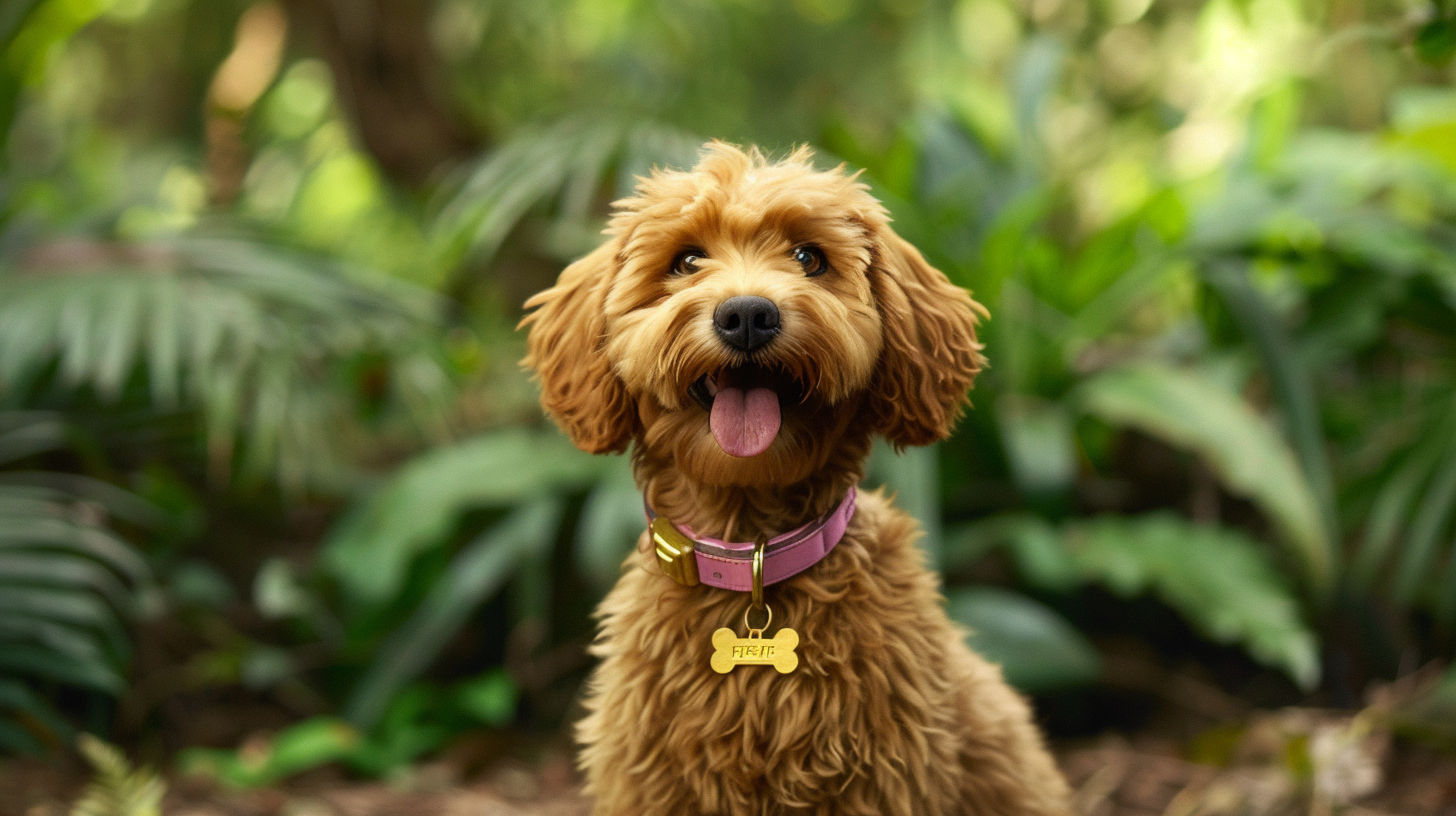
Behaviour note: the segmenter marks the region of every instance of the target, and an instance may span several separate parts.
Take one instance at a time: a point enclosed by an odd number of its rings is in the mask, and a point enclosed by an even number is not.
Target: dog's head
[[[949,434],[982,361],[974,329],[983,309],[890,229],[886,212],[853,174],[815,171],[806,148],[775,164],[758,153],[713,142],[690,172],[657,172],[641,182],[634,197],[617,202],[605,245],[565,269],[556,285],[528,300],[529,353],[524,363],[540,375],[543,405],[580,448],[593,452],[621,451],[635,438],[652,451],[672,455],[683,474],[711,484],[785,484],[801,480],[821,466],[845,434],[881,433],[896,446],[928,444]]]

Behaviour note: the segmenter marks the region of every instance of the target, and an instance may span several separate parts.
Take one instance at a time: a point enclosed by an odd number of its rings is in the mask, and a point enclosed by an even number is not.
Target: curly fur
[[[974,328],[984,310],[890,229],[886,212],[853,174],[815,171],[805,148],[778,162],[715,141],[691,172],[656,172],[616,207],[604,245],[563,272],[557,285],[529,300],[527,364],[540,376],[543,406],[580,447],[595,453],[631,449],[636,480],[656,510],[704,535],[740,540],[774,535],[830,510],[859,479],[873,434],[900,446],[926,444],[949,435],[983,361]],[[765,591],[777,621],[800,632],[800,668],[789,676],[750,666],[719,676],[708,667],[712,631],[721,626],[740,627],[746,596],[703,586],[684,588],[662,575],[645,534],[598,613],[601,631],[592,651],[601,659],[586,692],[580,760],[598,814],[1067,814],[1067,789],[1032,722],[1028,705],[1002,681],[999,669],[972,653],[944,611],[937,580],[915,546],[916,524],[879,493],[863,494],[845,538],[819,565]],[[698,378],[746,359],[717,340],[710,321],[718,303],[742,293],[769,297],[781,311],[781,334],[751,360],[785,372],[804,387],[803,401],[783,406],[782,430],[767,451],[747,459],[724,454],[709,432],[708,412],[689,399],[688,388]],[[791,251],[807,242],[823,250],[831,270],[807,278]],[[670,275],[671,260],[687,246],[707,256],[693,275]]]

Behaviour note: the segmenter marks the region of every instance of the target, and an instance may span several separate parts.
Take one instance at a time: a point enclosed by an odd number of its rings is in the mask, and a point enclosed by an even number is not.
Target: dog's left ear
[[[534,310],[521,321],[521,327],[529,326],[527,355],[521,365],[535,370],[541,384],[541,404],[577,447],[591,453],[620,452],[626,448],[637,426],[637,413],[625,386],[613,371],[603,349],[606,333],[605,300],[617,270],[618,241],[614,238],[563,270],[556,285],[530,298],[524,306]]]
[[[985,361],[974,331],[979,318],[988,316],[986,309],[926,262],[919,251],[883,224],[872,231],[877,239],[870,273],[872,291],[882,318],[883,348],[870,393],[869,407],[876,430],[897,448],[928,444],[948,437],[967,402],[967,392]]]

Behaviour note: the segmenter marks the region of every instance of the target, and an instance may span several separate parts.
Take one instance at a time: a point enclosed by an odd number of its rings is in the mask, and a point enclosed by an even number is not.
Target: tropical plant
[[[427,294],[395,281],[361,282],[333,264],[240,240],[190,239],[138,246],[78,243],[44,245],[0,272],[0,378],[9,405],[94,406],[98,409],[140,408],[160,417],[187,411],[198,415],[210,475],[224,485],[237,473],[247,482],[267,478],[291,493],[310,488],[347,489],[351,475],[349,450],[386,420],[402,420],[418,434],[438,439],[447,436],[450,377],[437,353],[438,304]]]
[[[366,437],[442,438],[449,433],[450,379],[435,342],[437,306],[429,296],[402,284],[367,285],[300,256],[240,240],[194,239],[140,246],[77,241],[42,244],[0,270],[0,405],[6,406],[0,455],[4,547],[5,561],[0,567],[7,657],[3,658],[6,708],[29,716],[28,731],[6,721],[6,747],[36,749],[35,733],[52,747],[63,744],[70,729],[48,704],[46,688],[68,684],[115,697],[125,691],[130,642],[128,627],[152,570],[132,545],[107,528],[111,518],[137,532],[174,538],[178,520],[107,481],[52,468],[80,453],[88,469],[113,477],[107,457],[143,444],[154,461],[171,453],[173,469],[186,473],[200,460],[215,485],[272,483],[288,495],[347,490],[360,479],[355,450]],[[131,416],[123,424],[99,418],[125,411]]]
[[[162,800],[167,786],[151,768],[134,769],[120,750],[87,733],[82,733],[77,740],[77,749],[95,771],[95,777],[71,810],[71,816],[160,816]]]
[[[73,733],[71,724],[52,704],[48,691],[65,687],[114,696],[123,692],[130,645],[127,629],[150,582],[150,568],[138,552],[105,524],[110,519],[147,529],[164,522],[160,511],[138,498],[107,483],[74,474],[19,471],[0,474],[0,749],[40,753],[67,744]],[[0,465],[61,445],[65,434],[65,424],[55,415],[39,412],[0,412]]]
[[[1453,182],[1426,157],[1352,138],[1313,135],[1258,147],[1186,216],[1175,190],[1159,195],[1124,222],[1089,237],[1074,256],[1030,234],[1002,244],[995,226],[987,231],[983,266],[966,273],[1001,295],[990,341],[992,394],[972,420],[1000,443],[1009,473],[1030,506],[1058,519],[1089,475],[1111,471],[1120,427],[1194,454],[1226,495],[1249,501],[1260,510],[1283,550],[1275,559],[1226,527],[1177,535],[1156,515],[1117,522],[1121,535],[1095,538],[1147,572],[1168,563],[1156,540],[1180,541],[1186,569],[1203,562],[1209,581],[1221,570],[1232,583],[1242,563],[1283,564],[1299,589],[1246,574],[1234,583],[1265,595],[1263,622],[1288,634],[1262,642],[1253,628],[1213,624],[1209,619],[1227,599],[1160,593],[1215,640],[1239,639],[1263,662],[1283,667],[1307,688],[1319,677],[1309,627],[1341,613],[1336,598],[1380,598],[1402,611],[1425,610],[1446,627],[1456,621],[1449,573],[1431,567],[1455,562],[1434,543],[1449,537],[1452,495],[1437,466],[1447,441],[1448,378],[1442,362],[1418,374],[1380,365],[1404,356],[1402,333],[1413,329],[1437,348],[1450,346],[1453,321],[1451,234],[1446,224]],[[1140,339],[1111,329],[1171,294],[1201,305],[1199,319],[1164,324]],[[1023,578],[1048,590],[1065,585],[1065,575],[1053,580],[1023,559]],[[973,541],[1006,522],[994,518],[951,533]],[[1386,202],[1415,195],[1431,208],[1413,217]],[[1076,522],[1059,535],[1062,549],[1075,559],[1081,546]],[[1377,406],[1409,405],[1403,418],[1392,424]],[[1094,577],[1122,594],[1133,585],[1104,573]],[[1199,561],[1199,541],[1227,556]],[[1026,216],[1011,209],[1002,217],[1024,231]],[[1044,277],[1039,270],[1070,268],[1068,280]],[[1386,635],[1407,642],[1413,628]],[[1221,523],[1216,505],[1203,523]]]

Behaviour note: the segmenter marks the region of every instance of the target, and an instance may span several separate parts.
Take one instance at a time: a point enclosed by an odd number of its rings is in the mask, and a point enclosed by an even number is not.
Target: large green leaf
[[[1355,586],[1368,591],[1373,585],[1380,570],[1388,561],[1393,551],[1404,557],[1410,549],[1396,546],[1403,528],[1408,525],[1413,514],[1412,509],[1433,468],[1447,449],[1443,446],[1429,445],[1409,456],[1383,485],[1376,497],[1368,514],[1361,545],[1349,571],[1350,579]]]
[[[993,549],[1008,545],[1018,571],[1025,580],[1037,587],[1057,591],[1069,591],[1088,579],[1068,548],[1060,530],[1040,517],[1017,513],[997,516],[953,526],[948,530],[945,569],[949,571],[964,570]]]
[[[1259,355],[1275,396],[1312,500],[1318,512],[1325,540],[1334,542],[1339,536],[1339,521],[1335,506],[1333,479],[1327,454],[1324,430],[1320,421],[1318,401],[1310,372],[1300,358],[1279,317],[1249,281],[1247,270],[1236,262],[1221,262],[1211,266],[1205,273],[1206,279],[1219,293]]]
[[[1197,452],[1231,492],[1254,501],[1276,526],[1302,572],[1305,583],[1319,596],[1332,588],[1335,562],[1333,549],[1322,522],[1318,503],[1293,453],[1272,426],[1243,399],[1193,372],[1155,363],[1129,363],[1105,371],[1084,383],[1079,394],[1082,407],[1112,424],[1133,427],[1173,445]]]
[[[1429,571],[1436,556],[1440,536],[1456,507],[1456,458],[1448,447],[1443,463],[1438,466],[1410,520],[1409,530],[1398,555],[1393,590],[1394,597],[1403,604],[1411,604],[1416,600],[1418,591],[1430,576]]]
[[[982,657],[1000,665],[1008,682],[1028,693],[1084,684],[1094,681],[1100,672],[1100,659],[1095,649],[1072,625],[1048,607],[1024,595],[995,587],[957,588],[947,592],[948,611],[953,620],[969,628],[969,643]]]
[[[435,583],[410,618],[386,639],[351,695],[346,708],[348,719],[365,730],[374,726],[394,695],[427,668],[469,615],[510,577],[515,566],[525,557],[548,550],[561,516],[561,503],[553,499],[542,499],[521,507],[471,542],[456,556],[440,580]]]
[[[270,738],[256,750],[245,752],[193,747],[179,755],[178,763],[184,772],[191,774],[207,774],[232,787],[245,788],[267,785],[294,774],[331,762],[347,759],[361,747],[362,737],[352,725],[335,717],[321,716],[306,719],[291,725]]]
[[[402,583],[407,566],[415,555],[442,542],[465,510],[486,507],[504,507],[558,490],[585,487],[607,466],[605,461],[580,452],[559,434],[549,431],[536,432],[516,429],[489,433],[454,445],[430,451],[406,464],[386,485],[354,507],[327,539],[322,556],[324,567],[357,600],[374,604],[392,597]]]
[[[955,543],[953,568],[963,568],[993,547],[1007,546],[1019,573],[1031,585],[1061,593],[1084,583],[1098,583],[1127,598],[1152,593],[1182,614],[1199,631],[1216,642],[1240,645],[1263,664],[1282,669],[1307,689],[1319,679],[1318,641],[1304,619],[1299,601],[1270,559],[1264,546],[1232,528],[1201,526],[1169,513],[1129,517],[1104,515],[1056,526],[1029,514],[1000,516],[952,528],[947,538]]]
[[[1068,525],[1064,531],[1068,550],[1085,575],[1128,597],[1151,591],[1186,616],[1199,631],[1217,642],[1242,645],[1259,662],[1282,669],[1306,689],[1314,688],[1320,677],[1317,638],[1303,620],[1300,604],[1259,543],[1230,528],[1199,526],[1170,513],[1130,518],[1103,516]]]

